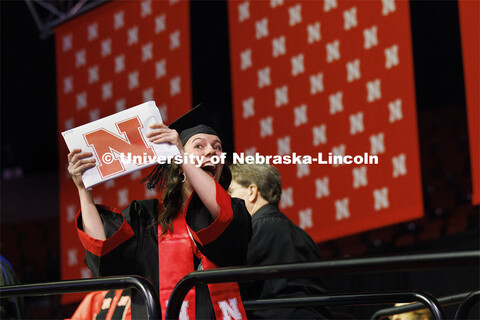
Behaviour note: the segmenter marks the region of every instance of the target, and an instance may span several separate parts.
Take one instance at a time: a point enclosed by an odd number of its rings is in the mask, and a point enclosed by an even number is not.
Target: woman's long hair
[[[155,190],[158,192],[163,192],[163,210],[159,211],[158,222],[162,229],[162,236],[168,232],[173,232],[173,221],[180,211],[182,205],[183,197],[182,193],[184,176],[182,173],[180,164],[158,164],[152,172],[144,179],[141,181],[146,182],[146,189]],[[226,190],[228,189],[232,178],[231,172],[228,165],[225,164],[218,183]]]

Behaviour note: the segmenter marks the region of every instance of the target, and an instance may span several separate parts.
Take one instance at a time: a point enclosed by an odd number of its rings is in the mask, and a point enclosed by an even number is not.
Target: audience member
[[[252,266],[307,262],[320,260],[321,256],[315,243],[305,231],[297,226],[279,210],[278,206],[281,195],[281,179],[280,174],[273,166],[255,164],[231,165],[232,179],[229,190],[230,195],[244,200],[246,206],[252,217],[252,226],[253,236],[248,247],[247,264]],[[326,290],[323,280],[319,277],[309,278],[283,278],[258,281],[240,284],[243,300],[249,300],[313,296],[325,294]],[[256,310],[247,313],[249,319],[257,318],[266,319],[319,319],[331,317],[327,308],[317,307],[298,307],[296,308],[287,308]]]

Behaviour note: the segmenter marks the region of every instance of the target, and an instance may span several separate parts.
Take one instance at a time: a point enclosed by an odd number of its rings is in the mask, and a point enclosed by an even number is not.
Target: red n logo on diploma
[[[102,128],[83,135],[87,145],[92,147],[98,159],[100,159],[100,165],[97,167],[102,177],[103,178],[126,171],[121,160],[114,156],[115,153],[131,154],[131,156],[140,156],[155,157],[153,149],[146,144],[141,132],[143,125],[138,117],[135,117],[130,119],[118,122],[115,124],[118,130],[118,134],[110,132]]]

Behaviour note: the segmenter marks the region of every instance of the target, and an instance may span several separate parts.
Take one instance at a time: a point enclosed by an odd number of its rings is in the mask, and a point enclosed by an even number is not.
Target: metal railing
[[[117,289],[136,289],[141,293],[145,301],[148,319],[161,319],[161,309],[157,292],[149,280],[139,276],[116,276],[114,277],[107,277],[90,279],[68,280],[58,282],[4,286],[0,286],[0,295],[2,298],[11,297],[41,296],[80,292],[99,291]]]
[[[456,320],[462,320],[467,319],[468,315],[475,304],[479,302],[480,296],[480,290],[479,290],[472,292],[460,305],[457,310],[455,317]]]
[[[192,272],[180,280],[172,292],[166,312],[166,319],[178,319],[182,302],[187,292],[197,283],[239,282],[251,280],[257,280],[299,276],[303,277],[322,274],[388,272],[415,270],[456,265],[480,265],[480,251],[466,251],[464,252],[406,255],[387,257],[351,259],[255,267],[225,268]],[[23,296],[35,296],[117,289],[133,288],[140,291],[145,300],[148,319],[161,319],[161,309],[157,293],[153,286],[147,279],[137,276],[119,276],[92,279],[70,280],[49,283],[31,284],[0,287],[0,294],[1,298]],[[247,310],[283,306],[283,307],[321,305],[355,305],[418,301],[429,308],[437,319],[444,319],[443,309],[440,305],[446,298],[437,300],[427,293],[415,291],[400,292],[341,294],[312,297],[250,301],[244,303]],[[479,290],[468,295],[458,309],[456,319],[465,319],[471,309],[479,300]],[[458,295],[449,299],[459,299]]]
[[[419,310],[424,309],[424,305],[417,303],[410,304],[401,306],[386,308],[377,311],[371,318],[373,320],[378,320],[390,316],[397,314],[405,313]],[[464,293],[443,297],[436,299],[442,307],[454,304],[459,304],[466,300],[471,294],[471,292]],[[469,313],[473,304],[468,310]]]
[[[388,257],[368,258],[327,261],[267,266],[235,268],[225,268],[192,272],[181,279],[177,284],[170,297],[166,312],[166,319],[177,319],[180,311],[181,305],[187,293],[195,284],[200,283],[239,282],[250,280],[255,280],[301,276],[303,277],[312,275],[340,273],[356,273],[385,272],[413,270],[443,266],[458,265],[479,264],[480,260],[480,252],[476,251],[463,251],[465,252],[406,255]]]
[[[433,296],[428,293],[419,291],[398,291],[394,292],[366,293],[348,294],[328,295],[311,297],[293,298],[274,299],[251,301],[245,301],[244,306],[246,310],[253,310],[269,308],[307,307],[310,306],[327,306],[342,305],[346,306],[379,304],[405,302],[419,301],[423,308],[427,307],[431,311],[433,316],[438,320],[445,319],[444,312],[439,302]]]

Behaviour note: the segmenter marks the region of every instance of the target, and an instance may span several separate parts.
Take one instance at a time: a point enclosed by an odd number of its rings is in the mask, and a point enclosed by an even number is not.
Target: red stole
[[[202,259],[201,260],[203,269],[213,269],[218,267],[202,255],[189,235],[185,218],[185,213],[181,212],[173,222],[173,227],[174,233],[169,232],[161,237],[162,230],[160,224],[158,227],[159,251],[159,289],[160,303],[162,307],[162,318],[165,318],[166,307],[172,291],[176,284],[187,274],[194,271],[194,264],[193,253]],[[241,299],[237,282],[228,283],[208,284],[212,303],[215,313],[216,319],[233,319],[238,320],[243,319],[247,319],[245,313]],[[195,319],[195,290],[193,287],[186,296],[181,309],[179,319],[184,320],[190,319],[191,320]]]

